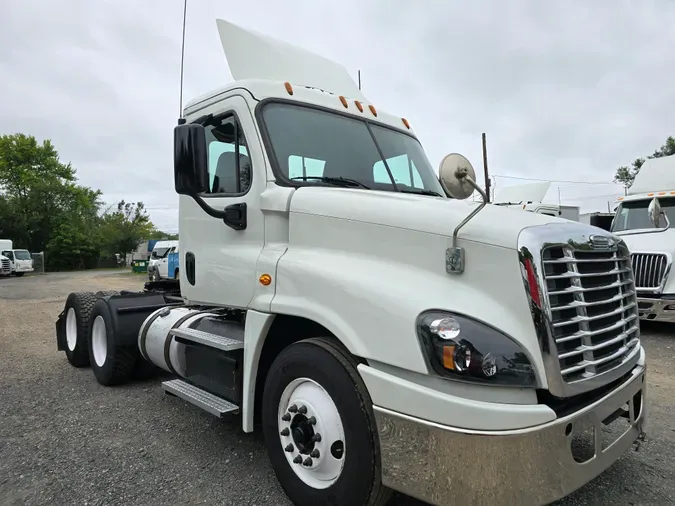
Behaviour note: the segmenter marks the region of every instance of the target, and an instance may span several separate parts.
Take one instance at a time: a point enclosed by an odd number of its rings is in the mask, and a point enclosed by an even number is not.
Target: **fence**
[[[31,253],[31,255],[33,262],[34,273],[39,274],[45,274],[45,269],[44,252],[39,253]]]

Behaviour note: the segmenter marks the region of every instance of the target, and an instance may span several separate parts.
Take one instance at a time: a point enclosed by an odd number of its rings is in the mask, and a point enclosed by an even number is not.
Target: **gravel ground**
[[[98,385],[89,369],[74,369],[56,349],[54,323],[69,291],[141,288],[145,277],[113,271],[96,271],[74,274],[54,274],[0,280],[0,505],[101,505],[105,504],[166,505],[218,504],[227,505],[289,505],[268,463],[261,433],[243,434],[238,418],[221,421],[182,401],[163,394],[157,379],[109,389]],[[636,452],[630,452],[604,474],[555,506],[588,505],[675,505],[675,373],[675,338],[665,326],[643,327],[643,341],[648,353],[649,375],[647,439]],[[421,506],[421,502],[395,495],[389,506]]]

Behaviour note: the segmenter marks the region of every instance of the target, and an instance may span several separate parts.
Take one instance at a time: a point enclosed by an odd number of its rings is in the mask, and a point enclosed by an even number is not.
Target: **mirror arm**
[[[203,211],[213,218],[224,219],[226,218],[227,214],[224,210],[221,211],[214,209],[210,206],[203,200],[201,196],[197,195],[190,195],[195,201]]]
[[[464,174],[460,174],[458,170],[457,176],[460,178],[463,178],[480,194],[483,199],[483,203],[475,209],[463,220],[458,224],[453,233],[453,248],[457,248],[457,241],[459,230],[463,227],[476,215],[487,205],[487,196],[482,188],[475,183],[468,175]]]

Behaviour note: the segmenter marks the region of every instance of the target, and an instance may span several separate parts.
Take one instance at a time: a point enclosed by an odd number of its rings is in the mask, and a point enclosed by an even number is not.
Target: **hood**
[[[455,227],[480,203],[428,196],[422,196],[400,193],[324,187],[300,187],[293,195],[290,206],[291,213],[301,213],[370,223],[384,226],[395,227],[451,237]],[[459,232],[460,239],[494,245],[517,250],[517,241],[520,231],[526,227],[554,223],[564,224],[568,221],[552,217],[488,204],[466,225]]]
[[[653,232],[629,234],[623,233],[614,233],[618,236],[625,242],[631,252],[650,252],[675,253],[675,229],[670,228],[661,232]]]

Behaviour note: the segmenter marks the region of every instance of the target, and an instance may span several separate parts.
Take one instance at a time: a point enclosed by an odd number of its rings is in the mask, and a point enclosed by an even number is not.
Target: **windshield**
[[[170,248],[154,248],[150,258],[163,258],[167,253],[169,249]]]
[[[27,250],[14,250],[15,258],[18,260],[31,260],[32,258],[30,254]]]
[[[648,209],[651,199],[628,201],[621,203],[617,211],[611,230],[613,232],[618,232],[631,230],[650,229],[655,229],[649,218]],[[661,209],[666,215],[670,224],[675,223],[675,198],[659,198]]]
[[[272,103],[264,107],[262,115],[269,137],[277,167],[283,178],[301,184],[320,184],[353,183],[345,186],[364,187],[377,190],[436,194],[444,196],[443,189],[420,144],[415,138],[400,132],[355,118],[302,106],[278,103]]]

